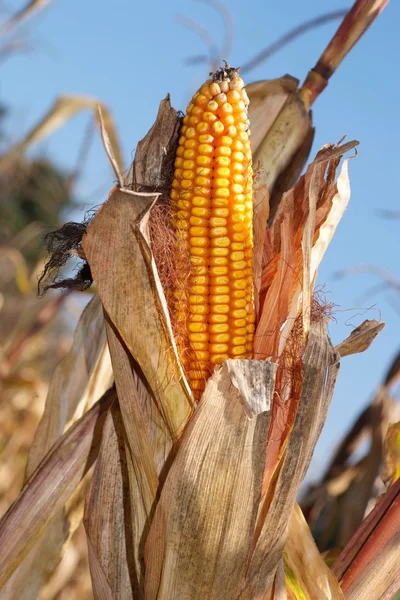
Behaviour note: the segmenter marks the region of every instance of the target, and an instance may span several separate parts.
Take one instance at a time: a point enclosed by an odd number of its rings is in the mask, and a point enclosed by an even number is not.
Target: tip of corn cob
[[[232,67],[225,60],[224,62],[225,64],[214,72],[210,72],[209,74],[213,81],[218,83],[219,82],[226,81],[229,83],[230,80],[238,78],[240,74],[240,68]]]

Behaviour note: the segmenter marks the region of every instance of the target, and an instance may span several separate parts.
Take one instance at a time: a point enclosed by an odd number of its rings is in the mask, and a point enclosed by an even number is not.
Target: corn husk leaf
[[[28,456],[26,478],[30,477],[44,457],[71,424],[77,421],[109,387],[112,381],[112,374],[109,354],[106,345],[102,310],[98,296],[94,296],[83,312],[76,328],[71,349],[55,370],[50,383],[43,416],[38,428]],[[8,582],[1,595],[4,599],[17,597],[22,600],[35,598],[42,584],[54,570],[60,559],[63,546],[78,524],[68,510],[53,518],[46,531],[42,530],[42,538],[31,551]]]
[[[335,177],[342,150],[354,147],[359,142],[352,142],[342,147],[329,146],[321,150],[295,186],[283,196],[270,230],[265,239],[260,296],[260,317],[255,334],[255,356],[262,358],[268,356],[281,356],[302,303],[304,320],[310,304],[310,298],[319,265],[346,208],[350,197],[350,190],[346,160],[336,184]],[[316,199],[315,214],[309,223],[310,207],[310,192]],[[306,290],[306,300],[302,302],[302,294]],[[307,239],[303,236],[308,230]]]
[[[398,550],[400,542],[400,479],[380,499],[354,535],[338,558],[333,567],[333,572],[338,579],[347,600],[362,600],[367,597],[373,600],[390,600],[400,587],[400,573],[398,557]]]
[[[307,160],[311,146],[314,133],[311,120],[311,113],[305,109],[303,104],[298,95],[298,80],[288,75],[279,79],[255,82],[245,87],[250,100],[249,113],[250,125],[252,133],[251,141],[253,157],[253,165],[257,175],[257,184],[266,185],[270,196],[270,220],[274,217],[282,195],[297,179]],[[274,192],[275,186],[278,193]]]
[[[262,594],[262,585],[256,573],[262,571],[269,582],[279,559],[288,535],[288,521],[292,511],[299,486],[306,472],[315,446],[326,418],[338,371],[337,356],[325,332],[325,326],[321,323],[312,323],[310,330],[304,358],[302,390],[294,422],[287,439],[282,456],[274,466],[274,476],[264,479],[264,497],[260,506],[256,532],[258,536],[248,573],[249,584],[248,594],[242,596],[247,600]],[[267,448],[269,448],[273,433],[270,429]]]
[[[88,493],[86,497],[85,516],[84,521],[88,544],[89,562],[92,578],[94,597],[99,599],[112,598],[122,600],[140,598],[140,573],[135,570],[136,563],[134,555],[139,547],[141,541],[133,538],[131,527],[132,516],[138,507],[131,504],[128,473],[131,468],[128,464],[131,460],[121,413],[117,402],[109,412],[104,426],[101,446]]]
[[[68,431],[40,464],[27,482],[19,498],[10,508],[0,521],[0,587],[6,582],[10,575],[33,547],[53,517],[57,515],[90,468],[96,458],[100,443],[101,431],[106,413],[115,398],[115,392],[111,389]]]
[[[117,481],[114,487],[121,489],[129,483],[129,495],[124,497],[124,504],[114,502],[112,488],[102,487],[98,480],[87,501],[85,518],[90,540],[90,562],[93,585],[97,597],[108,597],[109,592],[123,598],[129,592],[126,586],[122,592],[112,548],[123,548],[129,538],[133,587],[141,598],[144,578],[143,547],[152,518],[157,494],[175,453],[174,445],[192,412],[192,397],[178,362],[165,302],[151,253],[147,223],[152,206],[165,188],[171,163],[170,152],[174,152],[178,134],[179,119],[168,98],[161,102],[156,122],[147,135],[138,145],[134,163],[125,183],[136,190],[151,189],[152,193],[133,192],[127,189],[114,191],[89,227],[83,244],[104,308],[107,335],[112,361],[125,437],[124,457],[120,454],[115,469],[123,460],[126,465],[122,481]],[[107,510],[102,513],[102,521],[107,531],[107,536],[92,517],[92,506],[95,511],[100,493]],[[125,521],[125,532],[120,532],[117,527],[118,520]],[[134,508],[126,513],[127,502]],[[126,278],[126,267],[129,263],[129,274]],[[109,257],[119,257],[114,263]]]
[[[184,436],[182,445],[167,477],[146,544],[146,597],[150,600],[178,597],[182,599],[205,597],[211,598],[238,597],[245,574],[262,486],[265,449],[270,415],[268,409],[273,390],[275,366],[270,362],[240,361],[229,360],[209,380],[202,401],[190,422]],[[254,396],[244,399],[233,382],[234,378],[243,380],[242,362],[247,369],[243,383],[261,384],[261,393],[254,392]],[[249,404],[246,411],[243,405],[245,399]],[[249,419],[249,410],[254,411]]]
[[[153,393],[157,407],[173,439],[177,439],[192,409],[191,394],[178,361],[171,328],[164,325],[169,323],[165,302],[155,269],[149,245],[147,226],[148,214],[157,198],[155,194],[134,194],[116,190],[88,227],[83,245],[104,309],[130,353],[138,363]],[[126,265],[130,265],[130,277],[126,273]]]
[[[285,575],[283,558],[281,558],[278,564],[275,576],[272,594],[271,596],[271,600],[291,600],[290,596],[288,596],[287,585],[285,579]]]
[[[120,172],[123,172],[124,169],[120,145],[112,116],[106,105],[94,98],[83,96],[71,96],[60,96],[48,111],[36,125],[25,135],[23,139],[10,149],[4,155],[0,157],[0,170],[6,168],[10,159],[14,159],[16,155],[20,154],[33,144],[47,137],[60,127],[66,123],[77,114],[84,110],[91,109],[95,122],[100,126],[98,107],[101,107],[102,117],[108,133],[110,141]]]
[[[380,331],[384,328],[385,324],[374,320],[366,320],[352,331],[349,337],[339,344],[335,348],[339,353],[341,357],[363,352],[368,349],[371,344]]]
[[[146,546],[146,598],[171,598],[178,594],[183,599],[203,597],[214,598],[229,597],[243,600],[268,597],[288,534],[288,520],[293,508],[298,487],[305,473],[327,412],[337,372],[336,355],[326,336],[324,326],[312,324],[304,362],[304,384],[295,422],[274,482],[269,492],[265,492],[265,451],[269,442],[271,415],[269,404],[257,399],[258,395],[270,398],[256,382],[261,381],[273,382],[274,364],[268,361],[227,361],[210,379],[200,404],[184,433],[182,444],[165,482]],[[249,371],[242,368],[241,363],[249,364]]]
[[[285,569],[287,586],[297,600],[303,598],[307,600],[344,600],[345,597],[336,579],[320,554],[299,506],[295,504],[289,523],[289,533],[284,552]]]
[[[130,182],[134,190],[141,189],[141,186],[165,191],[165,187],[169,187],[171,183],[173,174],[173,160],[179,139],[180,119],[175,109],[171,107],[169,94],[160,104],[156,121],[145,137],[138,143],[134,161],[130,172],[132,181]]]
[[[119,589],[120,584],[118,571],[114,569],[115,555],[110,550],[118,543],[122,549],[126,543],[130,546],[126,550],[130,557],[130,576],[142,598],[144,575],[144,564],[143,560],[144,544],[152,518],[155,502],[159,487],[159,475],[162,468],[166,472],[167,456],[173,457],[171,436],[163,420],[158,417],[154,407],[154,399],[142,378],[138,367],[107,317],[106,326],[119,400],[119,412],[113,423],[114,430],[110,435],[124,440],[124,444],[115,460],[115,469],[120,465],[119,480],[112,486],[106,484],[107,479],[99,476],[97,486],[101,490],[94,488],[87,500],[85,509],[86,521],[90,520],[91,527],[88,533],[92,546],[89,558],[94,590],[99,585],[95,578],[94,562],[106,573],[109,586],[114,590]],[[123,496],[123,503],[118,504],[115,500],[114,489],[126,487],[128,483],[128,488]],[[95,519],[92,514],[96,509],[100,492],[102,496],[102,516],[101,521]],[[105,462],[109,460],[107,442],[104,441]],[[121,522],[126,523],[123,533],[118,527]],[[106,463],[103,468],[100,462],[99,471],[109,468]],[[104,527],[108,527],[109,537],[104,532]],[[123,424],[118,425],[121,412]],[[104,489],[100,488],[104,480]]]
[[[263,251],[265,244],[265,238],[267,234],[266,224],[269,216],[269,196],[267,187],[265,185],[256,188],[254,191],[254,197],[253,201],[254,213],[253,223],[254,223],[253,239],[254,247],[253,271],[254,291],[254,297],[256,320],[258,320],[259,308],[259,300],[261,285]]]

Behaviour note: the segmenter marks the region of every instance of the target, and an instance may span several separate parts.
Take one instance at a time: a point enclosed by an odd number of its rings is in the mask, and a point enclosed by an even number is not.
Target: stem
[[[383,10],[390,0],[356,0],[353,6],[348,12],[334,36],[321,56],[316,65],[308,74],[300,91],[300,95],[305,105],[306,109],[310,108],[316,99],[326,87],[329,79],[349,52],[376,18]]]

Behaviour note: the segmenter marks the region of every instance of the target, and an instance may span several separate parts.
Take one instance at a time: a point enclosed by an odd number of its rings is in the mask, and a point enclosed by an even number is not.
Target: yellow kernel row
[[[177,231],[177,252],[183,245],[190,257],[192,272],[188,279],[178,283],[175,292],[175,317],[187,325],[189,342],[194,355],[187,368],[189,381],[196,396],[200,396],[213,365],[221,363],[229,357],[251,357],[254,323],[252,270],[252,172],[247,110],[248,100],[242,79],[233,71],[219,73],[216,80],[208,80],[193,97],[183,121],[170,197],[173,210],[173,222]]]

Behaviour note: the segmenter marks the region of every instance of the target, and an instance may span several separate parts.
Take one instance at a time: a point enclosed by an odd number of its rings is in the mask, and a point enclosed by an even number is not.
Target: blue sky
[[[335,321],[328,328],[334,344],[340,341],[364,319],[382,318],[388,325],[366,353],[344,359],[330,412],[316,452],[312,469],[313,474],[325,463],[342,433],[371,396],[400,345],[399,326],[399,300],[392,291],[358,302],[363,292],[379,280],[369,275],[359,275],[336,281],[334,271],[361,264],[373,264],[399,276],[399,245],[400,221],[383,220],[377,216],[377,209],[399,209],[396,179],[399,167],[398,141],[400,137],[398,61],[400,56],[400,3],[392,1],[341,66],[314,107],[315,139],[313,153],[326,142],[338,142],[343,135],[360,140],[359,156],[350,163],[352,195],[349,207],[319,270],[318,284],[325,284],[329,300],[335,303]],[[208,66],[186,67],[185,57],[205,53],[203,42],[174,19],[179,14],[187,15],[206,27],[218,42],[223,40],[223,24],[210,7],[194,0],[116,0],[109,2],[56,0],[32,21],[27,29],[33,50],[1,65],[0,99],[11,107],[8,130],[15,141],[40,118],[59,94],[81,94],[99,98],[108,105],[115,119],[128,166],[137,144],[153,123],[159,102],[169,91],[176,109],[183,109],[190,95],[208,74]],[[280,2],[225,0],[234,21],[233,52],[228,58],[233,65],[239,66],[290,28],[321,13],[347,7],[346,1],[284,0]],[[246,82],[278,77],[288,72],[302,80],[314,64],[337,27],[336,22],[323,26],[294,41],[249,75]],[[90,206],[101,203],[113,183],[113,176],[97,138],[84,173],[76,188],[77,210],[73,216],[79,219]],[[32,151],[50,156],[64,169],[73,168],[88,116],[82,114]]]

